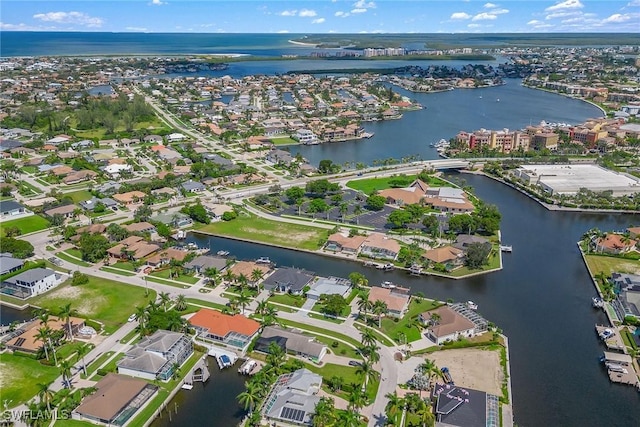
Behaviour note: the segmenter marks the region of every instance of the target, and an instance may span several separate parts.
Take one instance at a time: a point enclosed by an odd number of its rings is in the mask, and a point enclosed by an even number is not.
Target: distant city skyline
[[[493,33],[608,32],[640,32],[640,0],[582,0],[486,1],[376,0],[273,1],[215,0],[186,1],[180,0],[130,0],[62,1],[3,0],[0,4],[0,31],[55,31],[184,33],[371,33]]]

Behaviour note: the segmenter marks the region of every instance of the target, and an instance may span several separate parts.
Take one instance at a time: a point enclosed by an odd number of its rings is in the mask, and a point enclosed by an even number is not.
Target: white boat
[[[380,285],[384,288],[392,289],[397,287],[396,286],[396,285],[389,281],[385,281]]]
[[[500,102],[500,99],[498,98],[497,97],[496,102]]]
[[[595,308],[603,308],[604,306],[604,301],[599,297],[593,297],[592,300],[592,306]]]
[[[243,375],[247,375],[251,374],[251,373],[257,365],[256,361],[251,359],[247,359],[238,370],[238,374],[239,373]]]
[[[466,304],[467,308],[471,309],[472,310],[477,310],[478,308],[477,304],[472,301],[467,301]]]
[[[271,262],[269,257],[261,257],[254,261],[258,264],[270,264]]]
[[[229,251],[222,250],[220,250],[215,253],[219,256],[225,256],[229,255]]]
[[[500,245],[500,250],[503,252],[508,252],[508,253],[512,252],[512,246],[510,245]]]
[[[418,275],[422,274],[422,267],[419,265],[415,265],[415,264],[411,266],[409,272],[413,275]]]
[[[182,389],[189,390],[193,389],[193,385],[189,383],[184,383],[181,387]]]
[[[378,264],[376,267],[377,269],[385,271],[391,271],[395,269],[395,267],[393,264],[389,263],[385,264]]]

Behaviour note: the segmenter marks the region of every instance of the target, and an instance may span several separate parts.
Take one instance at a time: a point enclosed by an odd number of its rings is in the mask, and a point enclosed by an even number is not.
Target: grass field
[[[146,289],[106,279],[89,276],[89,283],[74,287],[68,282],[47,293],[34,297],[31,301],[32,305],[49,309],[55,313],[60,307],[70,303],[80,316],[100,321],[104,324],[106,333],[112,333],[125,322],[137,306],[144,306],[150,300],[155,300],[156,294],[154,290],[149,290],[149,295],[145,296]]]
[[[57,257],[66,261],[80,266],[87,267],[91,266],[92,265],[88,263],[77,259],[72,256],[71,256],[64,251],[61,251],[56,253]]]
[[[354,180],[347,182],[347,187],[364,193],[369,195],[376,191],[387,189],[392,187],[390,183],[391,182],[400,178],[404,179],[410,183],[417,178],[417,175],[399,175],[401,176],[396,176],[377,178],[373,178]],[[431,186],[444,187],[450,187],[453,185],[436,177],[430,177],[427,183]]]
[[[105,266],[106,267],[101,267],[100,270],[116,274],[120,274],[120,275],[129,277],[134,276],[137,274],[127,271],[118,269]]]
[[[353,345],[356,347],[360,347],[361,343],[356,339],[336,332],[329,329],[320,328],[310,325],[300,323],[286,319],[279,319],[281,323],[288,327],[292,327],[302,329],[306,331],[316,332],[340,339]],[[326,325],[330,328],[332,325]]]
[[[155,271],[149,274],[152,276],[182,282],[188,284],[194,284],[198,282],[199,278],[188,275],[181,274],[181,275],[170,278],[169,279],[170,269],[165,269],[163,270]]]
[[[604,272],[608,278],[610,276],[612,272],[628,273],[635,274],[640,273],[640,263],[634,260],[600,255],[589,254],[585,256],[586,261],[594,277],[598,275],[600,272]]]
[[[294,307],[302,307],[305,301],[303,297],[286,294],[277,294],[268,298],[268,301],[271,302],[282,304]]]
[[[77,204],[78,203],[83,201],[90,200],[93,196],[89,191],[85,190],[78,190],[80,191],[76,191],[63,194],[72,198],[73,202]]]
[[[217,310],[222,310],[228,307],[224,306],[224,305],[206,301],[201,300],[192,298],[187,298],[186,300],[190,306],[183,314],[186,314],[191,312],[195,312],[202,308],[201,306]]]
[[[22,403],[25,403],[36,395],[38,389],[36,384],[41,383],[47,383],[56,379],[59,375],[59,370],[55,367],[42,365],[36,360],[29,357],[24,357],[5,353],[0,354],[0,387],[2,390],[2,398],[3,402],[8,402],[8,407],[14,407]]]
[[[186,284],[182,285],[179,283],[164,279],[148,275],[147,277],[146,275],[146,280],[157,283],[170,286],[176,287],[181,289],[185,289],[190,287],[190,285]]]
[[[435,301],[427,300],[423,300],[418,303],[414,297],[410,303],[410,305],[408,310],[404,317],[397,322],[395,322],[393,318],[382,318],[382,331],[388,336],[397,340],[400,333],[405,334],[408,342],[418,341],[421,337],[421,330],[414,325],[411,325],[411,319],[415,318],[421,313],[439,307],[441,304]]]
[[[46,229],[49,225],[49,221],[42,217],[37,215],[30,216],[14,220],[3,222],[0,226],[1,233],[4,237],[4,229],[11,227],[17,227],[21,232],[21,234],[26,234]]]
[[[280,145],[299,145],[299,142],[289,137],[275,138],[275,137],[270,139],[270,142],[277,146]]]
[[[316,250],[320,248],[328,236],[328,230],[307,226],[274,221],[257,217],[253,215],[241,215],[237,218],[230,221],[222,221],[209,224],[199,229],[201,231],[218,235],[234,237],[244,239],[291,248],[310,250]]]

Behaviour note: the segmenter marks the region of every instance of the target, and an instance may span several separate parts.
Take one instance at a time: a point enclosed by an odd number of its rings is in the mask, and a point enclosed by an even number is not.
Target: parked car
[[[352,360],[351,360],[348,362],[349,366],[360,366],[360,362]]]
[[[129,316],[128,321],[129,322],[131,322],[135,321],[137,316],[135,315],[137,314],[133,314]]]

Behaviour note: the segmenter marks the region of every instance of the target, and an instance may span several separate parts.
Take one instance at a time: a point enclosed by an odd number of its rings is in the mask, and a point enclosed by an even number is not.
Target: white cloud
[[[571,9],[579,9],[584,7],[584,5],[579,1],[581,0],[565,0],[554,5],[546,8],[545,11],[547,12],[551,12],[560,10]]]
[[[344,18],[350,16],[350,12],[338,11],[336,12],[335,12],[334,16]]]
[[[485,12],[475,15],[472,19],[472,21],[489,20],[493,20],[497,19],[497,15],[490,13]]]
[[[52,22],[60,24],[74,24],[89,27],[101,27],[104,22],[103,18],[93,17],[82,12],[72,11],[70,12],[55,12],[41,13],[33,15],[33,18],[45,22]]]
[[[617,13],[610,16],[602,21],[603,24],[614,23],[621,23],[626,22],[632,19],[637,19],[640,17],[639,14],[619,14]]]
[[[289,33],[289,30],[280,30],[276,31],[276,33],[283,34]]]
[[[485,3],[483,7],[487,9],[489,9],[496,8],[497,6],[496,4],[492,3]]]
[[[325,22],[325,18],[320,18],[312,20],[312,24],[321,24]]]
[[[298,16],[303,17],[315,17],[317,14],[315,10],[303,9],[299,12]]]
[[[148,31],[148,29],[144,27],[125,27],[125,30],[135,32],[144,32]]]
[[[627,7],[636,7],[640,6],[640,0],[633,0],[626,4]]]
[[[483,26],[480,24],[472,23],[467,25],[468,28],[479,28]]]
[[[451,20],[463,20],[470,19],[472,16],[464,12],[454,12],[450,17]]]
[[[46,30],[46,28],[30,26],[24,23],[15,24],[0,22],[0,30],[11,31],[41,31]]]
[[[353,5],[354,8],[366,8],[364,9],[372,8],[376,8],[376,5],[374,1],[370,1],[368,2],[364,0],[357,0]]]
[[[354,8],[356,9],[352,9],[351,12],[352,14],[356,14],[363,13],[367,12],[367,9],[363,8]]]
[[[559,12],[554,12],[549,14],[545,16],[545,19],[550,20],[550,19],[563,18],[582,15],[581,14],[583,13],[580,11],[563,11]]]
[[[297,10],[285,10],[279,13],[280,16],[296,16],[297,12]]]
[[[166,5],[167,3],[160,0],[153,0],[148,4],[151,5]]]
[[[527,25],[537,25],[542,23],[541,21],[537,20],[532,20],[528,22],[527,21]]]

